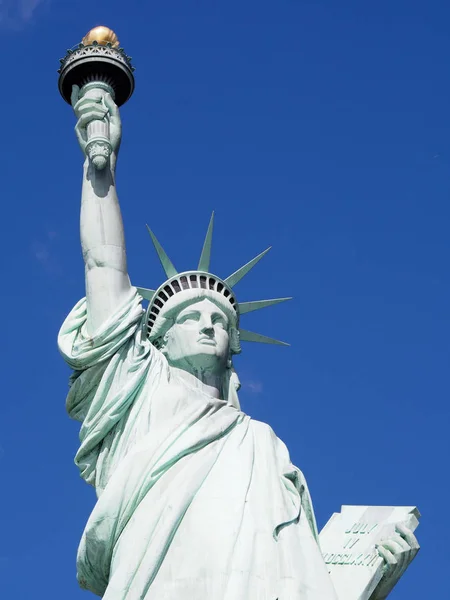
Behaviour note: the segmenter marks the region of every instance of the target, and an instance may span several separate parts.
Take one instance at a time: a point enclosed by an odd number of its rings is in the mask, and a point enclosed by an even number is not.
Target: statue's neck
[[[190,372],[180,368],[172,366],[171,369],[175,375],[186,382],[191,388],[198,389],[203,393],[214,398],[218,399],[222,398],[222,383],[223,377],[217,374],[198,370],[194,372]]]

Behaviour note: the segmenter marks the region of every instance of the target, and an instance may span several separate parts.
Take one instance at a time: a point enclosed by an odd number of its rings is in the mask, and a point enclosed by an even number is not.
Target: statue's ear
[[[237,354],[241,353],[241,349],[239,337],[239,332],[235,327],[231,327],[229,332],[230,344],[230,348],[231,354]]]
[[[166,348],[169,336],[169,331],[171,330],[168,330],[158,341],[158,347],[160,350],[160,351],[164,353]]]

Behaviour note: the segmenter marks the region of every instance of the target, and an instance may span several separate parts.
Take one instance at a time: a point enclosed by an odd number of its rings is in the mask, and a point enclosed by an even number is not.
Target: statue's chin
[[[182,369],[196,375],[200,372],[212,372],[220,376],[221,373],[225,373],[226,365],[226,360],[222,357],[216,355],[216,347],[211,345],[201,345],[199,344],[195,351],[187,355],[177,357],[168,355],[166,355],[168,361],[171,366]]]

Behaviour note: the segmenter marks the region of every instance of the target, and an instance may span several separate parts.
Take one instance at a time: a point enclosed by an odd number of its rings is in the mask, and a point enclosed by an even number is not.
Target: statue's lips
[[[198,338],[198,342],[204,345],[216,346],[216,341],[213,339],[208,337]]]

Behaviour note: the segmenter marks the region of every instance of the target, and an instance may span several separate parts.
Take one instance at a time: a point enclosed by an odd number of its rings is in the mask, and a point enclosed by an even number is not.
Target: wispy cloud
[[[38,6],[43,3],[44,0],[20,0],[20,13],[23,19],[28,21],[32,18]]]
[[[49,3],[50,0],[0,0],[0,25],[4,27],[18,29],[30,22],[31,22],[36,15],[38,8]]]
[[[34,257],[37,261],[48,273],[55,274],[59,274],[61,269],[58,261],[56,258],[55,245],[58,235],[55,231],[48,231],[44,239],[34,241],[31,246],[31,251]]]
[[[249,381],[244,381],[243,384],[243,388],[254,394],[261,394],[263,390],[263,386],[262,382],[258,381],[251,380]]]

